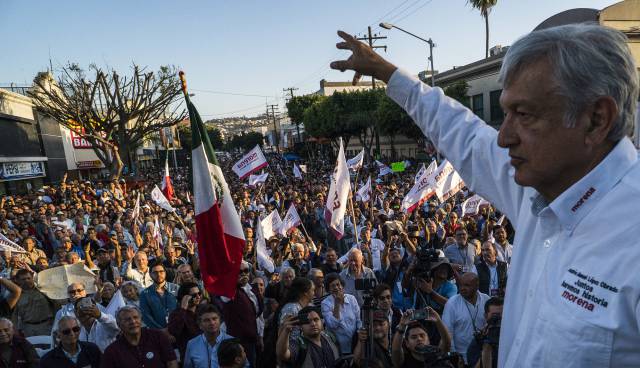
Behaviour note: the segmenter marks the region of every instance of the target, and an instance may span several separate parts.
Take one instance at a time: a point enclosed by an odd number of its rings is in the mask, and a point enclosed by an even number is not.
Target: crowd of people
[[[294,177],[291,164],[280,155],[270,154],[268,159],[272,173],[266,182],[252,188],[229,169],[237,157],[220,158],[245,233],[246,244],[234,299],[212,294],[205,290],[200,277],[193,201],[187,168],[172,170],[174,212],[167,212],[152,200],[150,192],[162,180],[154,169],[134,180],[109,182],[70,180],[21,195],[5,196],[0,204],[1,234],[24,249],[24,254],[6,249],[1,260],[0,367],[254,367],[425,366],[479,366],[496,358],[497,341],[490,340],[492,326],[486,322],[500,313],[512,247],[513,228],[488,205],[482,206],[476,215],[462,217],[460,204],[472,194],[465,190],[442,204],[434,196],[409,214],[399,209],[404,195],[411,189],[419,163],[415,162],[404,172],[377,177],[378,169],[372,164],[352,173],[352,181],[375,178],[370,201],[353,200],[353,209],[345,218],[345,235],[338,240],[325,223],[324,210],[332,164],[329,159],[309,161],[302,179]],[[79,263],[96,275],[92,283],[73,282],[67,286],[67,300],[52,299],[38,280],[39,273],[52,268]],[[295,206],[303,223],[286,234],[277,234],[263,242],[275,267],[269,272],[256,255],[260,222],[274,210],[283,216],[290,206]],[[33,339],[38,336],[50,336],[51,348],[41,350]],[[430,249],[430,259],[420,256]]]

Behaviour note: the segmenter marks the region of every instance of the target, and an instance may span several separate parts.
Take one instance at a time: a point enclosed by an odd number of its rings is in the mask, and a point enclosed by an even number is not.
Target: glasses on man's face
[[[85,291],[84,289],[72,289],[74,290],[70,290],[68,293],[72,295],[77,294],[79,294]]]
[[[240,274],[249,274],[250,272],[250,270],[248,269],[240,269]]]
[[[67,336],[71,334],[72,332],[77,334],[78,333],[80,332],[81,328],[78,326],[74,326],[74,327],[67,329],[59,331],[62,333],[62,334]]]

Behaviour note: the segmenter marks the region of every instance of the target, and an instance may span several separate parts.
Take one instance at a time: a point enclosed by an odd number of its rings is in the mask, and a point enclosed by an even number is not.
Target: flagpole
[[[356,244],[358,244],[359,243],[358,236],[357,222],[356,222],[354,210],[353,205],[353,195],[351,189],[350,185],[349,199],[349,203],[351,211],[352,218],[354,231],[354,235]]]

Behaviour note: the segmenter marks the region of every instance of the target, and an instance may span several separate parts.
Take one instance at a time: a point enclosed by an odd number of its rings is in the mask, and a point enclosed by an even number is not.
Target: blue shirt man
[[[147,327],[159,329],[166,328],[169,314],[177,307],[177,300],[171,291],[173,284],[166,283],[166,272],[162,263],[156,263],[151,267],[150,272],[153,284],[141,292],[139,298],[143,321]]]

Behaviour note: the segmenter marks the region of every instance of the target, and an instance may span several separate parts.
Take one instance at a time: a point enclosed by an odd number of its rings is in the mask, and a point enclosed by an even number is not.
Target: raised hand
[[[392,74],[397,68],[380,56],[370,47],[364,43],[359,41],[354,37],[343,31],[338,31],[338,35],[345,41],[336,44],[337,49],[352,50],[352,55],[346,60],[335,61],[330,64],[331,68],[343,71],[348,70],[354,70],[356,73],[353,79],[353,84],[356,85],[362,75],[370,75],[387,83]]]

